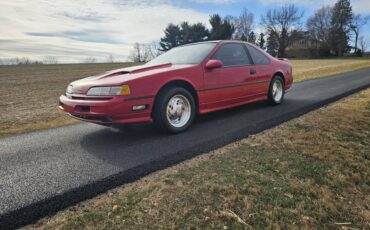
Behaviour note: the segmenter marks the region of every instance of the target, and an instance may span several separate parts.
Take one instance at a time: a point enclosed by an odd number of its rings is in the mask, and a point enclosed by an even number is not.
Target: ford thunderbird
[[[114,70],[72,82],[68,86],[65,94],[61,95],[59,99],[59,108],[66,112],[71,116],[80,120],[104,125],[152,122],[160,129],[166,132],[175,133],[181,132],[189,128],[197,115],[225,109],[258,101],[265,100],[274,105],[280,105],[283,101],[285,92],[292,86],[292,67],[288,60],[274,58],[258,47],[248,43],[237,41],[210,41],[180,46],[172,49],[143,65]]]

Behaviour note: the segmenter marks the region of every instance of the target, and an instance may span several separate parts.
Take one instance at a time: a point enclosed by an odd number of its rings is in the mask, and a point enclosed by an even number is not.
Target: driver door
[[[209,70],[205,69],[204,80],[204,98],[206,103],[205,107],[210,110],[229,106],[245,101],[250,95],[254,95],[250,87],[255,80],[255,70],[244,45],[240,43],[226,43],[219,47],[218,49],[210,59],[219,60],[223,63],[223,67]]]

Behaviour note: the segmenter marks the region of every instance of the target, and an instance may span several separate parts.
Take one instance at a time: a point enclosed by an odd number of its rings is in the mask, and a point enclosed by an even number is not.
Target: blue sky
[[[261,16],[270,8],[277,7],[294,2],[304,12],[303,27],[306,18],[313,14],[314,10],[323,5],[333,5],[336,0],[303,0],[295,2],[291,0],[163,0],[57,0],[51,1],[45,0],[1,0],[0,5],[0,59],[19,57],[26,57],[36,60],[42,60],[46,57],[55,57],[61,62],[80,62],[89,57],[93,57],[98,61],[104,62],[112,54],[117,61],[126,61],[134,42],[149,43],[153,41],[158,41],[163,34],[163,30],[169,22],[178,23],[188,20],[190,23],[201,22],[209,27],[208,19],[210,14],[218,13],[223,16],[229,15],[238,16],[244,7],[255,14],[255,30],[259,32],[264,30],[259,24]],[[352,0],[353,12],[365,15],[370,15],[370,5],[369,0]],[[370,23],[362,29],[362,34],[370,37]]]
[[[231,15],[234,16],[238,16],[243,8],[247,8],[249,11],[254,13],[255,27],[258,30],[264,31],[260,24],[261,16],[265,14],[267,10],[275,7],[279,7],[288,4],[293,4],[297,5],[300,10],[304,12],[304,15],[302,21],[303,28],[308,17],[312,16],[317,9],[324,5],[328,5],[333,6],[337,0],[302,0],[298,1],[286,0],[220,0],[216,1],[208,0],[195,0],[193,1],[178,1],[177,3],[179,6],[192,8],[205,13],[212,14],[215,12],[223,16]],[[370,0],[352,0],[353,12],[365,16],[370,16]],[[370,35],[370,22],[362,28],[362,35]]]

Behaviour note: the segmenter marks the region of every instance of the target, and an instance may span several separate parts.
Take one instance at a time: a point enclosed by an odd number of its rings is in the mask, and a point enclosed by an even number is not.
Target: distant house
[[[293,31],[292,34],[291,39],[287,48],[286,49],[286,56],[289,58],[309,58],[316,57],[320,56],[320,46],[318,42],[311,39],[308,32],[306,31]]]

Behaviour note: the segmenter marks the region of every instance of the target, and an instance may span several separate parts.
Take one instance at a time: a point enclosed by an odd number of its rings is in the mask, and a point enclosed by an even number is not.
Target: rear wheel
[[[156,126],[161,130],[168,133],[178,133],[184,131],[189,128],[195,117],[195,111],[196,111],[194,98],[190,92],[183,88],[178,87],[174,88],[169,88],[165,90],[159,94],[153,111],[153,119]]]
[[[282,103],[284,98],[285,91],[284,90],[284,81],[282,77],[277,75],[272,80],[269,87],[268,98],[269,103],[273,105],[277,105]]]

